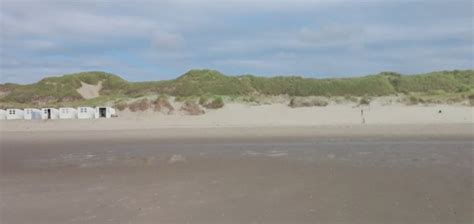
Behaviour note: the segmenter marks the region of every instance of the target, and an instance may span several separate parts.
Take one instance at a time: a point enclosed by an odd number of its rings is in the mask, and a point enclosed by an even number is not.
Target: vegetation
[[[195,102],[191,100],[187,100],[183,105],[181,108],[181,111],[184,111],[186,114],[191,115],[200,115],[205,113],[205,111]]]
[[[370,103],[370,98],[366,97],[362,97],[359,101],[359,105],[369,105]]]
[[[120,99],[132,99],[152,95],[165,95],[176,96],[176,101],[185,101],[199,99],[199,104],[212,107],[223,106],[222,99],[213,99],[211,103],[212,96],[227,96],[231,97],[244,96],[250,101],[254,101],[253,95],[287,95],[291,97],[310,96],[341,97],[354,101],[359,98],[401,94],[413,96],[420,102],[434,102],[439,101],[446,102],[471,101],[470,95],[474,94],[474,70],[433,72],[428,74],[412,75],[403,75],[391,72],[383,72],[379,74],[361,77],[320,79],[291,76],[287,77],[260,77],[251,75],[235,76],[226,76],[216,70],[192,70],[174,80],[143,82],[129,82],[115,75],[103,72],[86,72],[55,77],[50,77],[33,84],[21,85],[9,83],[0,85],[0,106],[4,107],[21,105],[28,106],[56,105],[60,106],[88,104],[101,104],[109,102],[116,102]],[[88,100],[83,99],[76,90],[81,87],[81,82],[94,85],[102,82],[100,97]]]
[[[419,99],[416,97],[412,95],[408,97],[408,105],[415,105],[419,103],[420,102],[420,99]],[[421,100],[422,103],[424,101],[422,100]]]
[[[114,106],[116,108],[120,111],[121,111],[125,110],[128,106],[126,102],[120,101],[119,101],[115,103]]]
[[[468,105],[472,105],[471,102],[470,95],[474,95],[474,91],[470,90],[469,92],[450,92],[452,93],[441,91],[430,91],[425,93],[421,92],[415,93],[410,93],[402,98],[402,102],[408,105],[425,104],[454,103],[464,103]]]
[[[470,70],[462,71],[455,70],[450,72],[435,72],[423,75],[419,75],[403,76],[399,75],[397,79],[394,86],[397,92],[401,92],[405,93],[416,92],[442,91],[447,92],[465,92],[470,90],[474,88],[474,71]]]
[[[218,109],[224,107],[224,99],[223,101],[222,97],[215,97],[211,102],[202,104],[205,108],[210,109]],[[200,98],[200,102],[201,104],[201,99]]]
[[[149,100],[147,99],[143,99],[133,102],[130,104],[128,106],[130,110],[130,111],[134,112],[139,111],[145,111],[149,109],[151,105]]]
[[[469,102],[471,106],[474,106],[474,94],[472,94],[468,96]]]
[[[327,100],[323,97],[295,97],[290,100],[289,106],[293,108],[300,107],[311,107],[315,106],[322,107],[326,106],[329,104]]]
[[[357,97],[356,97],[349,95],[345,95],[344,98],[345,99],[349,101],[354,103],[358,102],[358,101]]]
[[[165,95],[160,95],[153,103],[155,112],[156,111],[165,112],[169,114],[173,112],[174,110],[174,108],[169,101],[168,97]]]
[[[206,105],[208,103],[209,99],[209,97],[204,95],[200,97],[199,100],[199,104],[202,106]]]

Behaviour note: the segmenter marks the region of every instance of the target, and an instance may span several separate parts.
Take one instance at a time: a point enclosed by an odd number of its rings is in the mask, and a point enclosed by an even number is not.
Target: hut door
[[[99,117],[104,118],[106,117],[106,108],[99,108]]]
[[[47,118],[50,119],[51,119],[51,109],[47,109]]]

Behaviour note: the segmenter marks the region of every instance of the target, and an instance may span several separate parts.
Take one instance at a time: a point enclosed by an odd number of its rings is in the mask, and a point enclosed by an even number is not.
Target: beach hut
[[[59,118],[62,119],[72,119],[77,118],[77,110],[73,108],[67,107],[61,107],[63,108],[59,108]]]
[[[6,110],[0,109],[0,120],[6,120],[6,116],[7,114]]]
[[[24,111],[20,109],[7,109],[6,114],[7,112],[6,117],[6,119],[9,120],[23,119],[24,117],[23,118]]]
[[[42,111],[38,109],[32,108],[28,108],[24,109],[24,118],[25,120],[42,119]]]
[[[115,116],[116,114],[116,112],[114,108],[110,107],[97,107],[95,111],[95,117],[98,118],[110,118]]]
[[[59,110],[54,108],[42,108],[42,119],[58,119],[59,117]]]
[[[80,119],[91,119],[95,118],[96,110],[94,108],[90,107],[79,107],[77,110],[77,117]]]

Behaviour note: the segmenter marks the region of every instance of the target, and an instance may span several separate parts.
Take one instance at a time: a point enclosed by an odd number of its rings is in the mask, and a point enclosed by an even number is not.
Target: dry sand
[[[102,81],[99,81],[97,85],[93,85],[82,82],[81,83],[81,87],[76,90],[84,99],[92,99],[100,96],[100,91],[102,88]]]
[[[0,131],[40,131],[83,130],[120,130],[174,128],[180,127],[197,128],[224,127],[292,127],[329,126],[392,125],[411,124],[415,125],[440,124],[473,124],[473,107],[449,105],[418,106],[408,106],[395,104],[391,105],[384,105],[376,104],[364,107],[359,107],[349,104],[337,104],[324,107],[291,108],[284,104],[277,104],[253,106],[235,103],[226,104],[224,108],[216,110],[207,110],[205,115],[193,116],[183,115],[178,111],[174,114],[169,115],[151,111],[145,112],[118,112],[118,118],[106,120],[59,120],[37,121],[0,121]]]

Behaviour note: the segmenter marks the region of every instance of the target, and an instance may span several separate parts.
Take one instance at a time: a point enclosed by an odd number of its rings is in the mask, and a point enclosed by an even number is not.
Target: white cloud
[[[132,2],[128,0],[92,0],[70,1],[46,0],[3,0],[0,16],[2,20],[1,34],[2,72],[10,77],[14,74],[29,76],[37,70],[36,75],[86,69],[118,68],[129,71],[124,65],[140,67],[144,70],[177,71],[195,66],[204,67],[216,66],[224,72],[263,73],[300,73],[313,74],[317,72],[346,74],[384,70],[417,71],[421,65],[428,70],[443,67],[472,67],[472,12],[461,9],[471,7],[473,2],[458,0],[453,4],[440,0],[435,4],[424,0],[415,1],[377,0],[362,1],[340,0],[274,0],[253,1],[247,0],[156,0],[140,0]],[[457,5],[454,10],[450,10],[451,5]]]
[[[35,15],[17,16],[6,14],[2,16],[3,22],[3,27],[6,37],[15,38],[29,36],[52,37],[57,37],[66,36],[70,38],[89,37],[93,38],[102,37],[126,36],[125,37],[141,36],[148,33],[155,25],[152,21],[140,18],[125,16],[103,15],[97,15],[84,12],[54,12],[41,16]]]

